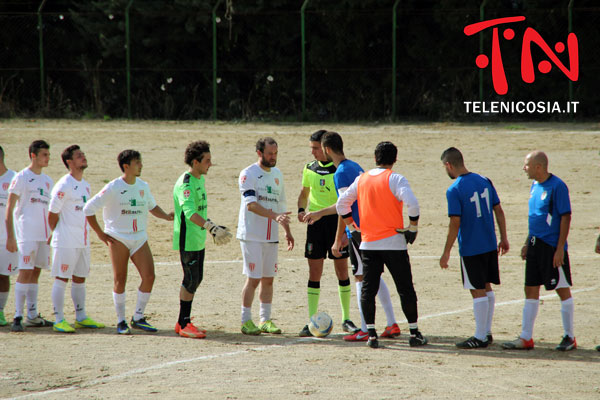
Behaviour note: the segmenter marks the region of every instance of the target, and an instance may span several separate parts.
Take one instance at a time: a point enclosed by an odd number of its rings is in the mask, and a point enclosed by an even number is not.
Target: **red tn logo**
[[[521,57],[521,76],[523,81],[530,84],[535,81],[535,71],[531,51],[531,43],[536,44],[546,55],[551,61],[543,60],[538,63],[537,68],[541,73],[547,74],[553,69],[550,61],[555,65],[572,81],[577,81],[579,75],[578,38],[573,32],[567,36],[567,46],[570,69],[561,62],[556,53],[561,54],[566,50],[563,42],[557,42],[554,46],[555,53],[535,29],[527,27],[523,35]],[[524,16],[500,18],[484,21],[466,26],[464,30],[465,35],[470,36],[492,27],[492,50],[491,59],[492,79],[495,92],[500,95],[508,93],[508,86],[501,53],[498,26],[512,23],[526,21]],[[476,58],[475,63],[481,70],[489,66],[489,58],[484,54],[479,54]],[[515,38],[515,33],[513,29],[507,27],[503,32],[504,39],[511,40]]]

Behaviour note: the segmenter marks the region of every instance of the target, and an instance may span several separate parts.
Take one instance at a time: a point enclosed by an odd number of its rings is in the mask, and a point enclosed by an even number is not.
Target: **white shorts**
[[[278,243],[273,243],[240,240],[243,258],[243,274],[250,278],[257,279],[275,276],[278,268],[277,264],[278,258]]]
[[[4,275],[8,276],[15,275],[18,271],[19,252],[9,252],[6,248],[5,244],[0,246],[0,275]]]
[[[30,242],[22,242],[18,243],[19,255],[19,261],[18,268],[24,270],[32,270],[36,267],[43,269],[49,269],[50,263],[50,246],[44,241],[34,241]]]
[[[136,252],[147,242],[148,238],[147,234],[144,230],[144,232],[139,232],[135,234],[131,235],[118,234],[113,232],[106,232],[106,234],[112,237],[117,240],[129,249],[130,257]]]
[[[72,278],[73,276],[85,278],[88,277],[90,268],[90,247],[80,248],[64,248],[59,247],[53,248],[52,271],[52,276],[68,279]]]

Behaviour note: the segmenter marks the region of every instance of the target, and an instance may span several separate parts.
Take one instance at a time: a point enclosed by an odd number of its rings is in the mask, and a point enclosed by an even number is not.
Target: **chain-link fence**
[[[0,12],[0,117],[22,116],[187,119],[352,120],[386,120],[413,118],[441,120],[466,118],[463,101],[580,101],[577,115],[550,115],[551,119],[594,118],[600,113],[598,102],[600,54],[595,49],[599,34],[600,10],[593,1],[523,0],[420,1],[414,0],[347,2],[304,0],[302,5],[275,4],[272,9],[230,0],[163,2],[159,1],[99,0],[92,2],[75,2],[34,13]],[[550,73],[537,75],[535,84],[526,84],[521,78],[521,38],[526,27],[534,27],[550,45],[566,40],[570,25],[579,38],[580,76],[572,84],[556,66]],[[504,67],[510,91],[500,96],[494,90],[490,68],[480,70],[475,64],[477,54],[492,54],[492,29],[467,38],[462,28],[475,22],[515,15],[526,15],[527,22],[512,25],[516,40],[501,40]],[[548,56],[536,47],[531,52],[538,61]]]

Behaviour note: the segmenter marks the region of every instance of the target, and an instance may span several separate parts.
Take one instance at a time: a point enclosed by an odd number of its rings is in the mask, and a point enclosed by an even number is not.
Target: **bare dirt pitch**
[[[415,350],[407,345],[407,328],[397,294],[392,294],[403,335],[396,340],[382,340],[385,348],[373,350],[360,343],[347,343],[342,340],[340,307],[332,264],[328,261],[322,283],[320,309],[329,312],[337,323],[333,334],[322,340],[297,338],[297,334],[307,320],[306,292],[307,268],[303,255],[305,227],[296,221],[292,224],[297,247],[289,253],[280,248],[280,271],[275,284],[273,317],[285,334],[250,337],[240,334],[241,255],[237,240],[219,248],[208,242],[204,277],[192,309],[196,324],[209,329],[206,340],[182,339],[172,331],[178,314],[178,296],[181,274],[177,253],[171,250],[172,225],[150,216],[149,236],[156,263],[157,279],[147,311],[152,323],[160,329],[158,335],[140,334],[124,337],[115,335],[115,315],[112,299],[112,276],[106,247],[93,235],[92,271],[88,281],[87,313],[108,325],[105,329],[68,335],[54,333],[50,328],[30,329],[21,334],[9,334],[9,327],[0,328],[0,397],[27,398],[306,398],[476,398],[597,399],[600,395],[600,353],[593,349],[600,341],[600,313],[599,256],[592,252],[600,221],[600,128],[597,124],[579,125],[560,124],[482,125],[436,124],[369,125],[304,125],[138,122],[7,121],[0,124],[0,144],[5,148],[7,166],[18,171],[28,163],[26,147],[33,139],[44,138],[51,143],[52,160],[47,172],[56,182],[66,171],[60,160],[60,152],[69,144],[80,143],[90,163],[85,175],[95,193],[120,173],[115,156],[126,147],[142,151],[144,166],[141,178],[147,181],[160,206],[172,211],[172,185],[185,168],[182,158],[186,144],[199,139],[210,141],[214,164],[207,178],[210,218],[235,230],[240,200],[236,182],[240,170],[257,160],[253,147],[258,137],[271,135],[279,142],[278,166],[284,174],[289,208],[295,214],[303,164],[311,160],[307,137],[321,127],[342,133],[347,157],[359,162],[365,169],[373,167],[373,150],[378,141],[391,140],[401,149],[395,170],[407,176],[421,205],[420,233],[410,252],[416,289],[419,297],[420,328],[432,344]],[[441,271],[438,265],[447,230],[445,190],[451,184],[439,160],[442,150],[455,145],[463,151],[468,169],[489,176],[496,186],[506,214],[511,251],[500,260],[502,285],[496,288],[495,344],[484,350],[457,350],[454,343],[474,333],[470,294],[461,287],[456,244],[449,271]],[[520,331],[523,290],[523,263],[518,256],[527,232],[527,205],[530,182],[521,169],[526,152],[538,148],[548,152],[551,171],[563,179],[570,188],[573,216],[569,241],[574,283],[575,327],[579,350],[561,354],[553,349],[563,335],[557,295],[546,292],[535,327],[536,350],[525,352],[501,350],[499,342],[513,339]],[[51,291],[52,279],[47,271],[40,278],[39,304],[42,315],[52,317]],[[139,277],[132,266],[127,291],[127,315],[132,314]],[[67,320],[73,322],[74,316],[68,290],[65,308]],[[5,314],[12,319],[15,302],[12,290]],[[354,288],[351,319],[359,321]],[[380,332],[386,322],[382,311],[376,320]],[[387,272],[388,285],[394,286]],[[259,313],[255,300],[254,315]]]

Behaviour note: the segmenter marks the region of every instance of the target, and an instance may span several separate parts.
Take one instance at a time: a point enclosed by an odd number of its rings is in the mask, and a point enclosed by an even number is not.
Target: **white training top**
[[[395,198],[404,203],[409,217],[416,217],[420,215],[420,210],[418,202],[406,178],[400,174],[394,172],[390,175],[389,182],[389,187]],[[390,237],[369,242],[361,242],[360,249],[365,250],[407,250],[407,245],[406,240],[404,235],[399,233]],[[359,175],[345,192],[341,193],[336,206],[337,211],[339,215],[345,215],[351,213],[351,205],[357,200],[358,194],[357,188],[360,177]],[[376,168],[368,171],[369,175],[375,176],[382,173],[386,170],[382,168]]]
[[[95,215],[99,209],[103,208],[104,229],[105,233],[110,234],[132,235],[141,232],[145,232],[147,228],[147,217],[148,211],[154,209],[157,205],[155,200],[150,191],[148,184],[138,177],[133,185],[128,184],[120,177],[110,182],[84,206],[84,214],[87,216]]]
[[[44,173],[36,174],[27,167],[15,175],[10,185],[8,192],[20,196],[14,210],[14,223],[15,235],[17,242],[36,241],[46,241],[50,235],[50,231],[47,220],[48,206],[53,182],[51,178]]]
[[[4,222],[7,203],[8,197],[8,190],[11,182],[16,173],[15,171],[8,169],[0,178],[0,242],[0,246],[5,247],[7,236],[6,229],[6,225]]]
[[[237,233],[236,238],[242,240],[265,242],[278,242],[278,223],[272,219],[260,216],[254,212],[248,211],[247,205],[253,202],[257,202],[260,205],[277,213],[281,213],[286,211],[286,202],[282,172],[276,167],[271,168],[269,172],[265,171],[256,163],[241,171],[239,178],[239,189],[241,193],[241,202],[239,216]]]
[[[61,178],[53,188],[49,207],[49,211],[53,213],[59,214],[59,219],[52,236],[51,246],[63,248],[84,248],[89,246],[89,228],[83,210],[85,204],[91,197],[90,185],[83,179],[79,181],[69,174]]]

